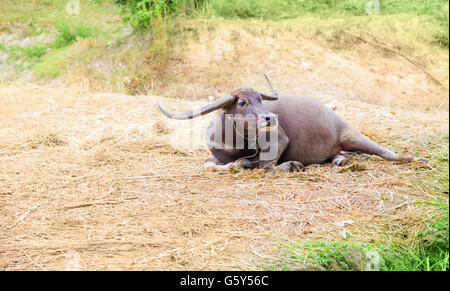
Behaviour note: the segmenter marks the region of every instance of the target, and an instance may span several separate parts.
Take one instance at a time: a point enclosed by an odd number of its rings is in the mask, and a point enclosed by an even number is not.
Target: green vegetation
[[[210,13],[214,13],[223,17],[255,18],[278,19],[285,17],[295,17],[307,14],[312,14],[322,16],[351,15],[356,16],[362,16],[367,15],[366,7],[369,1],[353,0],[251,0],[247,1],[233,0],[208,0],[202,2],[209,7]],[[436,0],[432,1],[428,0],[403,1],[399,0],[385,0],[379,2],[379,13],[383,15],[403,13],[412,13],[418,15],[434,15],[437,17],[443,17],[447,8],[448,10],[448,1],[444,0]]]
[[[0,72],[0,76],[13,79],[19,77],[23,70],[29,69],[35,72],[37,77],[56,77],[75,62],[86,62],[89,58],[98,53],[97,45],[89,45],[85,48],[80,48],[80,45],[76,45],[78,39],[84,39],[88,38],[101,39],[98,44],[110,39],[115,40],[127,33],[118,15],[120,8],[109,0],[80,1],[79,14],[69,14],[66,10],[68,0],[43,1],[39,0],[29,0],[25,6],[15,1],[0,0],[0,33],[14,34],[14,43],[4,43],[0,44],[0,50],[6,53],[4,60],[3,72]],[[34,41],[35,37],[39,42]]]
[[[354,17],[367,16],[366,6],[369,1],[355,0],[250,0],[246,1],[234,0],[208,0],[203,2],[203,10],[205,15],[216,16],[227,18],[248,18],[270,20],[276,20],[290,18],[313,16],[317,18],[326,19],[344,17]],[[411,18],[416,18],[420,19],[421,24],[433,27],[432,43],[448,48],[449,44],[449,4],[448,0],[418,0],[412,1],[390,0],[379,1],[379,16],[385,16],[392,20],[398,16],[408,15]]]
[[[449,226],[448,203],[437,202],[442,211],[441,217],[434,223],[427,226],[425,231],[419,233],[418,237],[420,242],[412,246],[397,246],[392,248],[393,253],[384,255],[384,261],[383,270],[401,270],[414,271],[418,270],[423,271],[444,271],[449,269]]]
[[[449,269],[449,247],[448,212],[448,203],[447,205],[447,215],[442,218],[437,223],[430,225],[428,229],[419,235],[427,234],[431,239],[431,241],[422,240],[418,243],[412,246],[392,246],[388,248],[384,247],[366,246],[351,244],[344,242],[332,242],[314,241],[302,243],[303,242],[283,241],[279,243],[279,247],[280,251],[277,263],[266,268],[273,270],[289,270],[308,269],[339,270],[371,270],[394,271],[444,271]]]
[[[164,18],[169,15],[175,12],[185,5],[186,0],[119,0],[115,1],[123,6],[121,13],[125,22],[129,22],[132,27],[136,30],[141,30],[146,29],[152,27],[152,20]]]
[[[34,44],[24,47],[17,45],[6,45],[0,44],[0,49],[8,53],[9,54],[7,61],[15,67],[19,71],[36,67],[37,69],[38,76],[56,77],[63,68],[67,66],[68,60],[73,59],[73,56],[67,55],[70,51],[59,53],[52,51],[52,48],[61,49],[70,45],[78,38],[96,37],[96,30],[84,25],[70,26],[62,21],[57,27],[57,34],[54,42],[50,44]],[[59,55],[64,57],[62,58],[55,57]],[[67,63],[63,65],[57,65],[60,63]],[[50,57],[45,57],[48,52]],[[44,70],[41,68],[46,68],[49,70]],[[41,64],[43,60],[45,64]],[[45,63],[49,61],[49,64]]]
[[[78,37],[82,38],[93,37],[97,35],[96,30],[90,27],[81,24],[74,26],[69,26],[66,22],[61,22],[56,26],[57,32],[56,38],[52,46],[53,47],[58,48],[62,48],[67,46],[73,43]]]
[[[279,243],[280,252],[278,262],[268,267],[271,270],[323,269],[326,270],[371,270],[394,271],[444,271],[449,269],[449,227],[448,204],[438,203],[442,205],[442,215],[437,222],[427,226],[425,231],[421,232],[417,237],[418,241],[412,245],[398,245],[387,247],[377,247],[373,245],[369,246],[351,244],[344,242],[328,242],[318,241],[304,242],[283,241]]]
[[[38,58],[40,57],[46,52],[47,48],[46,46],[36,45],[32,45],[24,48],[23,51],[25,55],[29,58]]]
[[[152,18],[165,17],[185,6],[189,8],[183,11],[195,11],[194,15],[213,16],[228,18],[278,20],[282,19],[311,16],[328,19],[330,18],[368,16],[367,5],[369,1],[355,0],[249,0],[245,1],[239,0],[199,0],[195,1],[177,0],[117,0],[123,5],[122,14],[125,21],[130,23],[134,29],[139,30],[150,28]],[[449,5],[448,0],[418,0],[412,1],[386,0],[379,2],[379,10],[372,13],[391,18],[397,15],[406,15],[419,18],[423,25],[433,26],[434,31],[432,42],[447,48],[449,44]]]
[[[299,30],[306,36],[315,37],[318,33],[322,38],[325,31],[331,39],[339,38],[342,31],[352,31],[360,35],[370,35],[369,40],[379,43],[388,43],[393,49],[401,51],[420,64],[428,64],[436,58],[428,54],[431,46],[448,48],[449,39],[448,0],[416,0],[412,1],[388,0],[381,1],[379,15],[366,15],[366,0],[232,0],[110,0],[80,1],[80,14],[68,14],[66,10],[67,0],[44,1],[36,0],[27,1],[27,5],[19,5],[13,1],[0,0],[0,31],[18,34],[22,37],[35,36],[43,34],[53,35],[38,43],[34,42],[25,45],[1,43],[0,50],[8,53],[7,63],[16,70],[27,68],[40,71],[36,76],[58,76],[50,65],[64,60],[59,58],[65,53],[56,53],[52,50],[71,50],[77,38],[102,38],[114,43],[121,42],[131,31],[129,27],[149,37],[150,46],[145,46],[146,52],[141,52],[155,73],[146,71],[138,75],[147,78],[140,81],[138,76],[131,84],[148,84],[148,78],[166,80],[166,70],[170,58],[172,38],[188,19],[201,21],[206,18],[213,22],[222,22],[224,18],[234,20],[238,18],[244,21],[270,21],[274,27]],[[42,74],[42,66],[49,68],[52,74]],[[69,59],[83,62],[82,57]],[[67,69],[68,65],[58,67]],[[131,92],[139,92],[133,88]]]
[[[18,70],[23,70],[32,67],[35,63],[39,62],[40,58],[48,51],[48,47],[43,45],[38,44],[34,44],[24,47],[16,45],[5,45],[0,43],[0,50],[8,53],[9,57],[5,61],[11,64]],[[16,63],[17,59],[20,61]]]
[[[98,47],[87,47],[82,45],[78,43],[74,43],[74,44],[64,49],[55,49],[49,52],[49,53],[42,57],[40,61],[33,66],[33,70],[38,78],[53,78],[58,76],[68,68],[72,64],[76,64],[88,62],[92,60],[95,56],[99,56],[102,52],[102,49]]]
[[[169,16],[176,12],[187,3],[185,0],[116,0],[117,3],[122,5],[121,15],[125,23],[129,23],[135,32],[142,32],[149,31],[150,39],[150,45],[142,56],[150,66],[132,73],[130,81],[126,84],[128,89],[128,93],[137,93],[141,87],[145,87],[145,84],[150,82],[154,79],[165,80],[169,54]]]
[[[8,50],[11,54],[13,56],[16,58],[26,57],[29,58],[33,58],[37,57],[38,58],[44,54],[47,48],[45,46],[37,45],[33,45],[26,47],[22,47],[15,45],[12,45],[8,46],[4,46],[4,51]]]
[[[303,242],[282,241],[278,244],[280,249],[279,260],[283,263],[276,266],[270,266],[269,269],[276,270],[294,270],[303,268],[306,269],[344,270],[349,270],[357,268],[361,269],[363,267],[361,263],[368,249],[343,242],[330,242],[316,241],[301,243]],[[356,253],[359,259],[350,258],[350,256],[354,257]]]

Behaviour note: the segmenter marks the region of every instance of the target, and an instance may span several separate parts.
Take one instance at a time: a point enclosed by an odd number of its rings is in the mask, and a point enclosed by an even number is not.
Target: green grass
[[[385,266],[380,270],[387,271],[445,271],[449,269],[449,252],[442,248],[417,246],[414,250],[406,249],[395,250],[400,253],[400,255],[390,256],[385,258]]]
[[[0,50],[6,51],[8,55],[5,61],[8,79],[18,78],[24,69],[32,69],[37,77],[55,77],[71,66],[73,61],[78,62],[87,61],[92,55],[97,54],[98,48],[84,49],[75,44],[77,38],[85,38],[89,37],[96,38],[101,37],[106,40],[113,41],[124,36],[127,32],[119,16],[120,8],[110,0],[80,1],[80,14],[70,15],[66,13],[67,0],[31,0],[27,2],[0,0],[0,28],[3,33],[15,34],[14,38],[23,39],[41,34],[54,35],[54,39],[50,37],[44,38],[48,42],[38,43],[28,42],[27,46],[2,44]]]
[[[6,60],[16,68],[14,69],[21,71],[25,69],[36,68],[38,77],[56,77],[68,65],[70,60],[74,60],[79,54],[74,54],[74,50],[69,50],[66,52],[56,52],[51,49],[56,49],[60,50],[73,44],[77,38],[96,37],[98,32],[93,28],[82,24],[70,25],[64,22],[60,22],[56,28],[57,32],[56,37],[53,43],[44,45],[42,44],[34,44],[24,47],[17,45],[6,45],[0,44],[0,49],[6,51],[9,55]]]
[[[278,261],[280,262],[268,267],[268,269],[273,270],[313,270],[317,269],[322,270],[348,270],[365,268],[361,263],[362,259],[369,250],[370,249],[343,242],[331,242],[315,241],[303,242],[299,241],[295,242],[291,241],[279,241],[279,247],[280,251]],[[353,257],[358,257],[358,259],[354,259]]]
[[[96,29],[87,26],[80,23],[70,25],[65,22],[61,22],[56,27],[57,33],[54,42],[47,44],[34,44],[24,47],[17,45],[6,45],[0,44],[0,49],[8,53],[7,62],[18,71],[22,71],[26,69],[33,69],[39,78],[52,78],[57,76],[69,66],[71,62],[86,60],[90,57],[95,49],[89,50],[89,48],[81,48],[79,45],[73,48],[64,49],[72,45],[78,38],[97,37],[98,35]]]
[[[300,1],[290,0],[250,0],[246,1],[236,0],[205,0],[201,9],[204,15],[216,16],[228,18],[275,20],[290,18],[300,18],[311,16],[322,19],[328,19],[344,17],[368,17],[366,10],[366,5],[368,1],[362,0],[304,0]],[[411,1],[395,0],[380,0],[380,8],[379,15],[394,19],[398,15],[408,15],[408,19],[415,18],[420,20],[421,24],[432,29],[431,39],[430,43],[448,48],[449,44],[449,5],[448,0],[415,0]]]
[[[384,264],[382,270],[417,271],[444,271],[449,269],[449,226],[448,203],[437,202],[441,207],[442,211],[442,215],[436,222],[431,224],[426,227],[426,230],[419,234],[420,241],[421,242],[411,247],[405,246],[400,246],[392,247],[393,253],[384,255]]]
[[[25,69],[29,69],[31,67],[36,63],[39,62],[40,58],[47,52],[48,48],[47,46],[39,44],[34,44],[24,47],[16,45],[5,45],[0,43],[0,50],[7,52],[7,57],[5,61],[13,66],[18,70],[21,71]]]
[[[292,0],[249,0],[245,1],[237,0],[205,0],[204,5],[208,6],[209,12],[225,17],[254,18],[277,19],[285,17],[297,17],[308,13],[320,16],[344,15],[361,16],[367,15],[366,4],[370,1],[360,0],[304,0],[300,1]],[[438,18],[443,16],[448,10],[448,0],[414,0],[410,1],[396,0],[380,0],[379,13],[383,15],[402,13],[411,13],[417,15],[432,15]]]
[[[57,77],[67,70],[68,67],[75,64],[87,63],[91,61],[96,57],[102,54],[104,48],[100,46],[101,47],[89,47],[83,46],[78,43],[74,43],[62,49],[54,49],[44,56],[43,56],[41,60],[33,66],[33,70],[38,78],[43,78],[45,79]]]
[[[25,2],[19,1],[0,0],[0,19],[5,23],[25,29],[29,26],[30,31],[37,28],[42,28],[46,31],[53,30],[60,22],[65,22],[71,25],[75,22],[87,23],[89,26],[97,29],[99,33],[112,34],[119,27],[123,27],[122,22],[112,22],[108,21],[112,17],[119,14],[120,8],[109,0],[104,0],[86,1],[80,0],[80,14],[70,15],[66,13],[66,6],[69,0],[29,0]]]
[[[431,241],[422,241],[412,246],[398,246],[382,247],[357,245],[344,242],[331,242],[315,241],[305,242],[281,241],[279,244],[279,255],[277,262],[267,267],[270,270],[369,270],[392,271],[444,271],[449,269],[448,215],[434,225],[432,231],[428,235],[432,237]]]
[[[83,24],[78,24],[71,26],[64,22],[62,22],[57,25],[56,30],[57,28],[57,33],[56,38],[52,45],[52,47],[58,48],[62,48],[67,46],[73,43],[78,37],[83,38],[92,37],[96,37],[97,33],[96,29],[90,27]]]
[[[23,48],[24,55],[28,57],[29,58],[39,58],[46,52],[48,48],[46,46],[38,45],[31,45],[31,46]]]
[[[54,50],[49,53],[43,57],[42,61],[36,64],[33,69],[36,74],[37,78],[52,78],[56,77],[62,73],[73,59],[79,53],[71,47],[64,50]]]

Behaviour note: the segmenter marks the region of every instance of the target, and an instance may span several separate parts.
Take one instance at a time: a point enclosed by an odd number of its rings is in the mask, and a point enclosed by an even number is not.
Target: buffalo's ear
[[[263,100],[265,100],[274,101],[279,99],[278,95],[267,94],[265,93],[260,93],[261,96]]]

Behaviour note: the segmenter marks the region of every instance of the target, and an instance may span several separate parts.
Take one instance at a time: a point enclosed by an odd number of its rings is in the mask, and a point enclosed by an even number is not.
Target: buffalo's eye
[[[242,99],[238,101],[238,105],[241,106],[243,106],[247,104],[247,101]]]

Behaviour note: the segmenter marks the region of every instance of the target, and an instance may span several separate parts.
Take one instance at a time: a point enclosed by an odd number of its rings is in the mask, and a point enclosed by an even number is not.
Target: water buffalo
[[[317,164],[330,161],[333,165],[342,166],[348,163],[349,159],[340,153],[344,151],[377,155],[387,160],[409,162],[415,161],[428,162],[426,158],[416,158],[409,156],[402,156],[382,147],[365,137],[352,127],[332,110],[313,98],[290,95],[278,96],[267,76],[265,77],[272,90],[272,94],[261,93],[249,88],[243,88],[232,91],[230,95],[225,96],[203,107],[185,113],[169,113],[158,104],[161,111],[170,118],[179,119],[190,119],[216,110],[220,110],[211,122],[207,132],[207,142],[211,155],[205,162],[205,167],[214,170],[224,170],[232,168],[262,168],[274,170],[297,171],[311,164]]]

